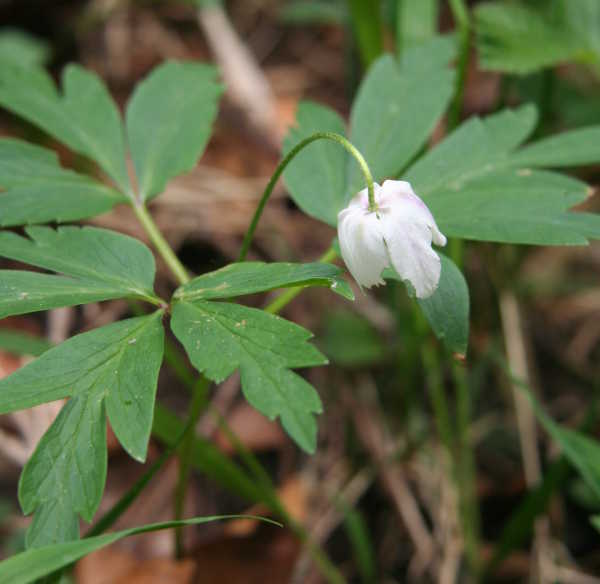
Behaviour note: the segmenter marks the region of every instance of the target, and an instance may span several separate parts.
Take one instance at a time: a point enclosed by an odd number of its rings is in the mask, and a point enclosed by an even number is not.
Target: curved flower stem
[[[245,235],[238,259],[239,263],[245,260],[260,218],[278,180],[287,166],[300,151],[313,142],[324,139],[332,141],[337,143],[346,149],[355,159],[360,167],[368,187],[369,209],[372,213],[377,210],[374,192],[373,178],[367,163],[362,155],[354,145],[343,136],[339,134],[331,132],[318,132],[306,138],[297,144],[282,160],[276,169],[268,183],[264,191],[248,230]]]

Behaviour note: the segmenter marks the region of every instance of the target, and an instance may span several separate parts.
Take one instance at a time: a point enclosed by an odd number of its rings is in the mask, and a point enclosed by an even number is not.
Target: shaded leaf
[[[245,262],[231,264],[219,270],[201,275],[190,282],[180,287],[174,294],[175,298],[187,301],[193,301],[203,299],[229,298],[286,287],[301,286],[327,286],[337,293],[348,299],[354,299],[353,293],[347,282],[342,278],[343,270],[330,264],[322,263],[310,263],[304,264],[282,263]]]
[[[0,232],[0,256],[26,263],[45,269],[54,271],[79,280],[81,284],[100,286],[105,289],[111,289],[121,297],[136,296],[143,298],[154,299],[153,286],[155,271],[155,262],[152,254],[146,246],[136,239],[108,230],[90,227],[61,227],[55,230],[50,227],[26,227],[27,239],[11,232]]]
[[[542,140],[518,150],[519,145],[533,129],[536,121],[535,109],[529,105],[515,110],[507,110],[483,119],[472,118],[416,163],[408,172],[407,178],[426,202],[443,232],[447,235],[470,239],[515,243],[557,245],[587,243],[587,238],[596,237],[600,232],[600,221],[596,215],[568,212],[569,208],[583,201],[590,193],[588,187],[578,180],[556,173],[534,170],[530,168],[585,164],[599,159],[596,127],[586,128]]]
[[[362,82],[352,107],[350,140],[365,157],[376,181],[396,177],[424,145],[448,105],[454,90],[454,72],[447,66],[455,53],[454,44],[435,39],[424,47],[416,47],[406,51],[401,64],[388,55],[377,60],[369,70]],[[346,195],[345,202],[365,186],[364,179],[354,159],[348,161]]]
[[[58,276],[26,271],[0,270],[0,319],[13,315],[25,314],[60,307],[77,305],[119,298],[129,295],[122,288],[93,281],[86,281]]]
[[[263,521],[277,526],[281,525],[269,519],[253,516],[230,515],[232,516],[219,516],[201,517],[178,521],[150,524],[113,533],[88,538],[78,541],[57,544],[28,550],[18,554],[0,563],[0,584],[28,584],[37,580],[41,577],[52,573],[71,564],[84,556],[109,545],[123,538],[144,533],[188,525],[196,525],[220,520],[243,518]]]
[[[0,32],[0,61],[6,63],[23,67],[31,67],[44,64],[48,59],[50,55],[50,47],[46,42],[19,29],[7,28],[3,28]]]
[[[438,287],[431,297],[423,299],[416,299],[431,326],[437,338],[443,341],[450,351],[464,357],[468,348],[470,303],[468,286],[462,273],[454,263],[443,254],[439,253],[442,269]],[[384,279],[403,280],[393,269],[388,267],[383,274]]]
[[[120,193],[87,177],[61,167],[56,154],[52,151],[15,139],[3,138],[0,142],[0,186],[5,192],[0,194],[0,226],[12,226],[53,221],[62,222],[91,217],[107,212],[116,204],[125,200]]]
[[[128,105],[126,119],[128,139],[137,175],[140,198],[145,201],[163,192],[168,180],[182,173],[192,170],[203,152],[209,137],[217,111],[218,99],[222,89],[215,79],[216,71],[214,67],[196,63],[167,62],[153,70],[144,81],[138,84]]]
[[[77,514],[90,521],[100,501],[106,473],[106,413],[117,436],[125,449],[137,460],[144,460],[151,428],[158,375],[163,356],[164,334],[161,321],[162,310],[152,315],[121,321],[71,338],[0,381],[0,413],[6,413],[67,397],[72,397],[40,442],[33,456],[24,468],[19,487],[19,497],[25,514],[37,511],[27,537],[30,545],[41,545],[78,534]]]
[[[115,182],[125,193],[130,193],[129,180],[125,163],[125,142],[121,118],[116,106],[102,81],[94,74],[77,65],[70,65],[65,68],[62,78],[63,93],[59,94],[50,76],[43,69],[13,67],[7,65],[0,68],[0,105],[37,126],[77,152],[95,161]]]
[[[171,324],[174,333],[184,346],[193,365],[209,378],[217,382],[222,381],[239,368],[243,393],[250,404],[270,419],[274,419],[279,416],[285,430],[306,451],[313,452],[316,445],[316,422],[313,414],[322,412],[319,396],[311,385],[288,369],[325,364],[326,360],[316,348],[306,342],[312,336],[310,332],[295,324],[259,310],[235,304],[198,301],[193,304],[178,301],[174,306]]]

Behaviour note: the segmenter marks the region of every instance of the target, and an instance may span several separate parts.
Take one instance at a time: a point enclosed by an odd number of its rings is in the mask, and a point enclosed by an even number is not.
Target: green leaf
[[[372,65],[360,88],[352,110],[350,139],[365,157],[376,180],[396,176],[425,143],[452,96],[454,73],[447,67],[455,52],[454,41],[447,37],[436,37],[432,41],[406,51],[400,65],[391,56],[383,56]],[[282,174],[293,199],[305,213],[332,226],[337,226],[337,215],[356,192],[365,188],[364,179],[356,162],[340,145],[324,140],[317,140],[298,154]],[[303,101],[298,108],[296,127],[291,129],[284,141],[284,153],[288,154],[300,141],[317,132],[328,131],[344,135],[344,121],[329,108]]]
[[[346,152],[339,144],[326,140],[318,140],[305,147],[286,168],[283,174],[286,185],[295,203],[307,214],[332,226],[337,226],[337,214],[343,208],[345,201],[345,176]],[[283,150],[285,156],[300,142],[316,132],[332,132],[345,135],[345,125],[340,116],[329,108],[310,102],[300,102],[296,117],[297,126],[292,128],[284,139]]]
[[[426,200],[440,228],[446,235],[476,240],[527,244],[548,245],[587,244],[586,230],[573,219],[581,215],[566,210],[584,200],[590,194],[587,185],[575,179],[554,172],[507,170],[473,180],[460,187],[449,184],[447,188],[442,188]]]
[[[348,20],[348,12],[344,2],[332,0],[298,0],[284,5],[279,16],[284,22],[292,24],[323,24],[327,25],[336,24],[345,24]]]
[[[454,90],[454,73],[447,65],[454,55],[454,44],[435,39],[424,47],[408,48],[400,66],[390,55],[379,58],[369,70],[360,87],[352,108],[350,139],[366,159],[376,181],[397,176],[424,145],[448,105]],[[347,172],[348,177],[345,202],[366,185],[355,160],[349,160]],[[442,47],[443,48],[441,63],[438,55]]]
[[[0,349],[16,355],[23,355],[38,356],[53,347],[53,344],[45,338],[34,336],[24,332],[15,330],[11,330],[0,328]]]
[[[430,324],[436,336],[454,353],[462,357],[466,356],[468,346],[469,328],[469,290],[463,274],[455,264],[444,255],[440,254],[442,268],[439,286],[431,297],[424,299],[418,299],[418,303]]]
[[[53,543],[78,539],[79,535],[78,514],[89,522],[93,517],[103,493],[107,467],[106,434],[106,422],[103,392],[93,391],[69,400],[40,441],[33,455],[24,467],[19,484],[19,498],[24,514],[36,513],[26,535],[26,547],[39,547]]]
[[[18,29],[8,28],[3,28],[0,32],[0,62],[7,63],[23,67],[31,67],[44,64],[48,59],[50,55],[50,48],[48,44],[40,39]]]
[[[71,306],[119,298],[127,296],[121,288],[92,281],[84,281],[76,279],[25,271],[0,270],[0,319],[9,316],[41,311],[59,307]]]
[[[306,342],[312,337],[311,333],[299,326],[259,310],[235,304],[199,301],[193,304],[178,301],[174,306],[171,324],[174,333],[184,346],[193,365],[210,379],[220,382],[240,368],[242,389],[249,403],[270,419],[281,418],[281,423],[290,436],[306,451],[313,452],[316,446],[316,422],[313,414],[323,410],[317,393],[309,383],[288,369],[326,364],[326,360],[316,348]]]
[[[337,312],[326,319],[324,332],[320,347],[330,360],[337,365],[352,367],[363,367],[381,363],[386,358],[388,351],[384,341],[381,336],[366,319],[350,312]]]
[[[19,496],[24,513],[37,512],[28,534],[28,542],[32,545],[40,545],[67,537],[77,537],[77,514],[90,521],[100,501],[106,473],[106,452],[105,429],[107,413],[116,436],[131,456],[140,461],[145,459],[152,422],[157,379],[163,356],[164,334],[161,321],[162,310],[151,315],[122,321],[71,338],[0,381],[0,413],[6,413],[67,397],[71,398],[40,442],[33,456],[24,468],[19,487]]]
[[[63,72],[63,95],[59,94],[50,76],[41,69],[13,67],[7,65],[0,68],[0,105],[42,129],[77,152],[95,161],[115,182],[126,193],[130,192],[129,180],[125,163],[125,142],[122,124],[119,112],[102,81],[94,74],[77,65],[68,65]]]
[[[475,14],[478,56],[482,69],[495,70],[518,74],[527,74],[549,66],[575,58],[582,50],[585,43],[573,33],[565,19],[548,7],[537,10],[533,7],[528,7],[518,3],[490,2],[478,5]]]
[[[347,0],[350,16],[350,20],[354,34],[354,41],[357,47],[363,67],[366,69],[370,66],[372,62],[380,56],[383,50],[383,45],[380,0]]]
[[[0,584],[28,584],[69,565],[91,553],[126,537],[181,526],[197,525],[220,520],[243,518],[263,521],[280,527],[280,524],[271,520],[255,516],[239,515],[231,515],[227,516],[218,516],[200,517],[184,520],[150,524],[121,531],[88,538],[78,541],[57,544],[29,550],[18,554],[0,563]]]
[[[55,152],[14,139],[4,138],[0,140],[0,186],[5,192],[0,194],[0,226],[12,226],[53,221],[62,222],[92,217],[108,211],[116,204],[125,201],[124,197],[116,191],[90,178],[62,168]]]
[[[483,119],[472,118],[416,163],[407,173],[407,178],[432,211],[440,228],[446,235],[476,240],[545,245],[583,244],[600,233],[600,219],[597,215],[567,212],[569,208],[585,200],[590,191],[584,183],[564,175],[531,169],[535,167],[587,164],[600,159],[597,143],[597,127],[585,128],[543,140],[520,149],[519,145],[532,130],[536,122],[536,110],[529,105],[515,110],[507,110]]]
[[[0,232],[0,256],[1,256],[73,277],[70,283],[82,285],[86,288],[109,290],[112,297],[138,297],[155,301],[156,297],[153,291],[155,264],[153,256],[149,249],[138,240],[109,230],[89,227],[62,227],[55,230],[48,227],[29,227],[25,230],[30,239],[8,232]],[[68,281],[64,280],[66,286]]]
[[[439,4],[438,0],[400,0],[397,4],[397,9],[399,13],[396,17],[398,22],[396,43],[401,43],[404,49],[405,48],[430,40],[436,33],[438,28],[439,10]]]
[[[442,269],[438,287],[431,297],[417,300],[423,312],[430,324],[437,338],[443,341],[450,351],[462,357],[466,355],[468,346],[469,326],[469,292],[467,284],[462,273],[454,263],[444,255],[440,253]],[[403,280],[391,267],[383,272],[384,279]]]
[[[231,264],[219,270],[205,274],[180,287],[173,296],[179,300],[191,301],[207,299],[229,298],[286,287],[305,286],[326,286],[346,298],[353,301],[354,297],[352,290],[346,281],[342,278],[343,270],[330,264],[322,263],[309,263],[305,264],[281,263],[245,262]]]
[[[478,117],[471,118],[420,159],[409,169],[406,178],[412,185],[418,195],[426,199],[428,206],[433,194],[440,189],[453,187],[459,189],[470,180],[493,172],[508,165],[509,153],[518,147],[532,132],[537,121],[537,114],[534,106],[527,105],[514,110],[506,110],[482,119]]]
[[[512,164],[517,164],[521,166],[548,167],[558,167],[597,164],[600,160],[600,126],[590,126],[583,128],[563,133],[540,140],[517,151],[512,157]]]
[[[126,119],[128,138],[138,180],[139,193],[142,200],[148,200],[162,192],[168,180],[178,175],[193,169],[205,149],[217,111],[218,101],[222,88],[215,80],[216,72],[215,67],[194,63],[167,62],[153,70],[147,78],[138,85],[128,105]]]
[[[546,414],[528,386],[520,380],[512,377],[513,381],[528,399],[539,421],[547,432],[559,445],[565,458],[573,465],[596,496],[600,498],[600,443],[577,431],[566,428],[558,424]]]

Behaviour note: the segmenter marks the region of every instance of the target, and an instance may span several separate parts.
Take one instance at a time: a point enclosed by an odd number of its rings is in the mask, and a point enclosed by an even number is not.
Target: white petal
[[[398,214],[387,212],[382,218],[386,244],[392,266],[403,280],[408,280],[414,288],[418,298],[425,298],[431,296],[438,286],[441,273],[441,262],[439,257],[431,247],[432,237],[432,232],[429,226],[421,221],[398,221]]]
[[[338,237],[343,258],[350,272],[359,285],[369,288],[374,285],[384,284],[381,274],[384,269],[389,266],[389,260],[384,240],[382,228],[382,222],[375,213],[370,213],[358,207],[348,207],[338,214]]]
[[[409,222],[422,223],[428,226],[432,234],[432,240],[436,245],[445,246],[447,242],[446,237],[442,234],[437,225],[433,216],[427,206],[413,190],[409,182],[403,181],[386,180],[381,187],[380,196],[381,206],[385,208],[389,208],[397,218],[398,221]]]

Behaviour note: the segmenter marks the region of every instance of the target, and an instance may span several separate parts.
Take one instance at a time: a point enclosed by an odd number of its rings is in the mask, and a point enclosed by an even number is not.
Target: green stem
[[[455,23],[459,36],[459,53],[458,58],[456,87],[454,99],[448,115],[448,131],[451,131],[458,126],[462,115],[464,92],[469,60],[470,44],[470,22],[469,13],[464,0],[450,0],[450,5]]]
[[[179,445],[180,453],[180,470],[176,495],[176,516],[181,516],[190,469],[197,421],[206,404],[206,392],[208,388],[208,381],[203,376],[194,384],[174,350],[168,350],[165,354],[165,361],[174,365],[174,371],[181,381],[194,392],[186,425]],[[314,561],[329,584],[345,584],[345,579],[320,547],[313,543],[306,529],[291,517],[280,500],[266,472],[254,455],[243,446],[227,425],[225,420],[221,419],[221,425],[225,427],[232,443],[237,444],[240,451],[255,475],[263,484],[268,481],[272,509],[287,522],[300,541],[305,544]],[[355,157],[364,163],[363,171],[368,178],[370,198],[374,201],[373,182],[366,163],[358,151],[344,138],[335,134],[325,133],[313,136],[299,144],[284,160],[269,183],[245,239],[246,247],[242,260],[244,259],[262,210],[272,191],[276,181],[287,164],[303,146],[319,138],[328,138],[342,144],[350,151],[355,151]],[[144,205],[134,205],[134,211],[155,247],[178,280],[182,284],[189,282],[189,276],[177,257],[158,229]],[[147,476],[143,477],[126,496],[127,500],[122,504],[118,503],[109,513],[112,524],[139,494],[145,485],[174,452],[174,448],[164,454],[150,470]],[[179,554],[182,550],[181,535],[176,531],[176,546]],[[332,248],[323,256],[322,261],[335,257],[335,252]],[[289,299],[279,303],[280,307],[270,312],[279,312],[296,294]],[[110,522],[106,521],[103,528],[107,528]]]
[[[278,313],[306,288],[304,286],[290,288],[281,294],[268,305],[264,309],[264,311],[273,314]],[[325,263],[332,261],[337,257],[337,252],[331,247],[317,260],[318,262]]]
[[[245,260],[257,227],[259,220],[279,178],[287,166],[300,151],[313,142],[323,139],[333,141],[345,148],[355,159],[358,163],[364,176],[368,189],[369,205],[369,209],[372,213],[377,210],[374,192],[373,178],[367,163],[358,149],[343,136],[339,134],[331,132],[318,132],[306,138],[300,142],[285,156],[276,169],[271,178],[264,191],[248,230],[245,235],[238,259],[239,263]]]
[[[179,520],[183,518],[185,500],[192,462],[193,449],[195,434],[195,429],[198,421],[207,404],[207,394],[209,386],[208,380],[202,376],[198,380],[193,386],[193,393],[192,402],[189,409],[185,433],[179,451],[180,466],[177,486],[175,493],[175,520]],[[180,560],[183,556],[184,551],[183,540],[183,527],[177,527],[175,531],[175,537],[176,557]]]
[[[186,284],[190,279],[185,268],[176,255],[156,225],[153,219],[144,204],[135,202],[132,206],[137,218],[154,246],[180,284]]]
[[[480,560],[479,549],[480,523],[476,489],[476,477],[475,458],[470,435],[471,405],[471,398],[464,365],[452,362],[452,370],[456,393],[457,425],[458,429],[457,468],[457,479],[459,487],[460,507],[465,545],[465,550],[468,562],[475,575],[479,574],[481,564]]]

